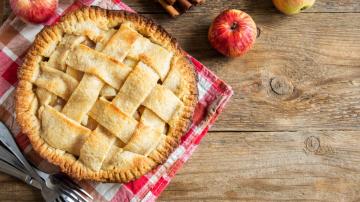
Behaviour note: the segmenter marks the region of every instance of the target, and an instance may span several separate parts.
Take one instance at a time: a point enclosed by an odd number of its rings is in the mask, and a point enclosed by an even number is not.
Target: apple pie
[[[112,182],[125,182],[133,180],[145,174],[164,162],[179,143],[181,137],[186,131],[192,119],[192,115],[197,101],[197,82],[193,65],[188,60],[185,53],[165,30],[150,20],[137,14],[124,11],[112,11],[94,7],[85,7],[66,15],[55,25],[44,28],[37,36],[33,45],[29,50],[18,74],[19,81],[16,93],[16,117],[23,133],[28,136],[35,151],[50,162],[58,166],[61,171],[79,180],[83,179]]]

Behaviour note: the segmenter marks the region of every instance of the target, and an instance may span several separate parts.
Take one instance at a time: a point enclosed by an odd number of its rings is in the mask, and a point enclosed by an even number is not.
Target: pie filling
[[[175,54],[141,34],[136,30],[131,22],[123,22],[117,29],[100,27],[88,22],[89,23],[65,24],[63,26],[76,26],[73,33],[64,33],[59,41],[45,55],[39,65],[39,71],[33,83],[33,91],[37,98],[33,100],[34,112],[40,123],[40,135],[51,147],[65,151],[75,156],[79,162],[94,171],[105,170],[126,167],[138,160],[142,160],[163,144],[172,126],[172,122],[181,111],[184,105],[178,94],[178,89],[181,84],[181,73],[175,68],[171,68]]]

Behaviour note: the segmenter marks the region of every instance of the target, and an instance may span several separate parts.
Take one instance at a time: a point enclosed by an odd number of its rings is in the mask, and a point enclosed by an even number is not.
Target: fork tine
[[[59,189],[60,192],[62,193],[66,196],[75,201],[81,201],[81,199],[80,199],[75,195],[72,193],[68,191],[70,190],[64,189],[64,188],[60,186]]]
[[[68,187],[72,189],[78,193],[84,194],[84,195],[88,197],[92,200],[93,200],[93,196],[88,193],[76,183],[67,177],[66,176],[62,176],[54,175],[54,178],[52,179],[58,180],[56,181],[60,184],[63,184]],[[61,176],[61,180],[60,178]],[[64,183],[61,183],[62,182]]]
[[[75,190],[69,187],[67,187],[64,185],[60,185],[62,189],[68,191],[70,193],[74,193],[75,196],[79,198],[77,199],[85,202],[89,201],[87,199],[87,198],[82,195],[82,194]]]
[[[75,189],[85,195],[91,199],[93,199],[93,196],[91,195],[87,192],[75,182],[69,178],[67,177],[64,178],[64,179],[66,183],[66,185],[70,186],[73,189]]]
[[[75,195],[76,193],[83,201],[87,202],[89,200],[80,193],[76,190],[75,189],[71,189],[74,193],[75,191]],[[92,199],[91,198],[91,200],[92,200]]]
[[[59,202],[67,202],[67,200],[63,199],[65,198],[60,195],[59,198]]]
[[[63,194],[59,196],[57,200],[59,202],[79,202],[79,200],[75,200]]]
[[[86,196],[92,200],[93,200],[93,196],[91,195],[78,185],[74,182],[73,182],[70,180],[66,180],[64,184],[65,185],[69,186],[71,188],[75,191],[77,191],[77,192]]]
[[[58,184],[59,188],[63,191],[67,193],[72,195],[72,196],[76,197],[77,201],[81,201],[88,202],[88,199],[85,197],[80,193],[74,189],[70,188],[72,187],[67,186],[63,183],[59,183],[61,184]]]

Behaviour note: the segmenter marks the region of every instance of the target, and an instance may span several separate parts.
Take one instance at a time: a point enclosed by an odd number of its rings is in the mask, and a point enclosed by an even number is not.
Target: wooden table
[[[270,0],[242,0],[232,1],[208,0],[206,4],[176,19],[169,18],[159,6],[148,0],[123,0],[137,11],[153,19],[164,27],[179,40],[182,47],[201,61],[233,87],[235,94],[215,125],[204,139],[199,148],[162,194],[159,201],[199,201],[230,200],[277,201],[281,200],[332,201],[360,201],[360,0],[318,0],[314,7],[302,14],[291,17],[286,17],[275,10]],[[221,11],[228,8],[235,8],[243,10],[250,14],[256,22],[260,31],[260,35],[253,50],[240,59],[229,59],[221,56],[210,47],[207,38],[207,30],[213,18]],[[39,193],[20,182],[4,175],[0,175],[0,200],[19,201],[37,201],[41,198]]]

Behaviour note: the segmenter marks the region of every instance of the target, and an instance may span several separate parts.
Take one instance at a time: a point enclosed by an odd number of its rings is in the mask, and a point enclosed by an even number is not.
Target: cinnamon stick
[[[195,6],[203,3],[207,0],[157,0],[166,11],[173,17],[175,17],[187,11],[193,6]]]
[[[204,0],[190,0],[192,4],[193,3],[196,7],[196,5],[202,4],[206,1]]]
[[[169,5],[173,5],[176,1],[177,0],[166,0]]]
[[[171,5],[166,2],[164,1],[166,0],[158,0],[158,1],[161,5],[169,14],[170,15],[173,17],[175,17],[181,14]]]
[[[185,12],[191,8],[192,6],[192,4],[187,0],[177,0],[177,2],[183,11],[184,12]]]

